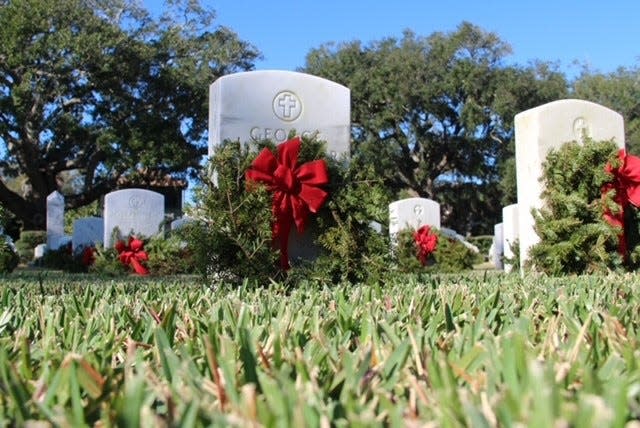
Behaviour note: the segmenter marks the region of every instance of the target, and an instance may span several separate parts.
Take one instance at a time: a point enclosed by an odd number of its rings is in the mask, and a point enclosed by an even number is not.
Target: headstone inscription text
[[[295,72],[271,70],[272,71],[255,71],[232,74],[217,79],[210,87],[209,118],[209,156],[214,153],[215,147],[227,139],[245,142],[269,139],[279,143],[283,142],[288,138],[290,131],[295,130],[297,135],[308,136],[316,135],[321,139],[327,141],[327,152],[334,156],[349,155],[350,133],[350,89],[329,80],[307,74]]]

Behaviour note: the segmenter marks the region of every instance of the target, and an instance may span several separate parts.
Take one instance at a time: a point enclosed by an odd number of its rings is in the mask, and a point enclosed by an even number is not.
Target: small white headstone
[[[72,247],[74,251],[79,247],[96,246],[99,242],[103,242],[104,236],[104,222],[103,218],[97,217],[89,217],[85,218],[81,218],[74,221],[73,226]]]
[[[334,156],[349,155],[350,139],[350,89],[331,81],[315,76],[297,72],[273,70],[269,71],[252,71],[226,75],[216,80],[210,87],[209,116],[209,156],[213,154],[215,147],[227,139],[245,142],[270,139],[278,143],[284,142],[293,128],[298,135],[310,135],[318,133],[318,138],[327,141],[327,151]]]
[[[187,216],[183,216],[185,217],[182,217],[172,221],[170,225],[171,230],[176,230],[181,228],[185,225],[195,220]]]
[[[34,259],[38,259],[43,257],[47,249],[47,244],[38,244],[34,249]]]
[[[503,269],[503,253],[504,255],[503,241],[504,237],[503,232],[503,222],[498,224],[494,225],[493,250],[493,257],[492,261],[496,269],[501,270]]]
[[[417,229],[425,224],[440,229],[440,205],[436,202],[432,200],[424,198],[408,198],[402,200],[396,201],[389,204],[389,233],[392,240],[395,240],[395,236],[401,231],[405,229]]]
[[[512,204],[507,206],[503,207],[502,211],[503,225],[503,241],[502,245],[505,259],[513,259],[514,255],[513,250],[519,239],[519,221],[518,204]],[[505,272],[510,272],[512,269],[512,265],[508,263],[504,263],[504,268]]]
[[[64,232],[64,209],[65,201],[64,196],[57,191],[55,191],[47,196],[46,205],[46,223],[47,243],[47,247],[52,250],[56,250],[63,244]]]
[[[464,236],[458,233],[454,230],[446,227],[441,227],[440,230],[441,234],[451,239],[454,239],[458,241],[471,251],[477,254],[480,252],[479,248],[475,245],[466,240]]]
[[[581,100],[567,99],[552,102],[520,113],[515,116],[516,163],[519,213],[519,233],[521,270],[528,258],[529,249],[540,240],[534,230],[534,220],[531,211],[542,207],[541,194],[543,184],[539,181],[542,175],[542,165],[550,149],[558,149],[565,143],[571,141],[582,141],[586,135],[596,141],[613,140],[621,147],[625,146],[623,117],[614,111],[595,103]]]
[[[159,234],[161,224],[164,220],[164,195],[144,189],[125,189],[112,192],[105,196],[104,211],[104,231],[103,242],[106,249],[114,244],[111,240],[111,235],[117,226],[124,238],[131,233],[147,237]]]

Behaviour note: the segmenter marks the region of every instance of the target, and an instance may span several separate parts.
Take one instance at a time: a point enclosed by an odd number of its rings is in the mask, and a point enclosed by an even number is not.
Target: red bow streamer
[[[429,255],[435,251],[437,246],[438,240],[438,236],[431,232],[431,227],[426,225],[419,228],[414,234],[414,240],[418,249],[418,254],[417,256],[423,266],[427,264],[427,260]]]
[[[280,266],[285,270],[289,268],[288,247],[288,236],[294,223],[299,233],[303,232],[310,212],[316,214],[328,196],[327,192],[318,187],[329,183],[328,169],[324,160],[315,160],[297,166],[297,160],[302,142],[298,136],[281,144],[277,148],[277,158],[271,151],[266,148],[261,151],[245,174],[246,180],[265,184],[273,194],[272,209],[275,219],[272,231],[274,240],[278,239],[280,250]]]
[[[628,155],[624,149],[619,149],[618,156],[622,163],[620,167],[614,168],[608,163],[604,169],[613,175],[613,180],[602,187],[602,193],[603,197],[609,192],[615,190],[615,195],[613,199],[621,208],[614,213],[607,209],[604,214],[605,220],[613,226],[621,227],[622,231],[619,237],[619,245],[618,250],[620,254],[626,257],[628,249],[626,237],[624,231],[624,223],[625,209],[631,204],[637,207],[640,206],[640,158],[632,155]]]
[[[119,241],[115,244],[115,248],[118,252],[121,263],[125,265],[131,265],[136,273],[139,275],[148,275],[150,271],[140,262],[148,260],[148,256],[144,249],[144,243],[140,240],[133,237],[129,237],[128,245],[123,241]]]

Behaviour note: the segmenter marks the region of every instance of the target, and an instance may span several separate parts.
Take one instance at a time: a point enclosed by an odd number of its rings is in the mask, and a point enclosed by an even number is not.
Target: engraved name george
[[[289,133],[292,129],[261,127],[255,126],[250,129],[250,135],[251,139],[255,141],[259,141],[265,139],[273,139],[277,142],[284,142],[287,138]],[[305,130],[301,134],[301,136],[306,137],[311,137],[318,132],[316,131]]]
[[[114,217],[120,219],[140,219],[147,218],[153,215],[153,212],[149,210],[145,211],[135,210],[130,210],[126,211],[121,211],[114,213]]]

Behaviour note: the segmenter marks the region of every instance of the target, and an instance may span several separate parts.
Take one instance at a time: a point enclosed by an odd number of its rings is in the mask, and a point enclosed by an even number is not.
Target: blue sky
[[[554,0],[474,0],[462,1],[398,0],[388,1],[366,0],[292,0],[288,1],[272,0],[202,0],[201,3],[214,9],[217,15],[216,24],[232,28],[241,38],[254,44],[264,55],[264,59],[256,62],[256,69],[272,69],[293,70],[304,65],[305,57],[309,50],[327,42],[344,42],[358,39],[365,43],[387,37],[401,37],[403,29],[411,29],[419,36],[427,36],[436,31],[451,32],[464,20],[498,34],[502,40],[511,45],[513,53],[508,59],[512,63],[524,64],[535,59],[557,62],[570,77],[579,71],[576,61],[603,72],[613,71],[618,67],[640,65],[640,0],[576,1]],[[145,7],[154,12],[160,11],[164,0],[142,0]]]

